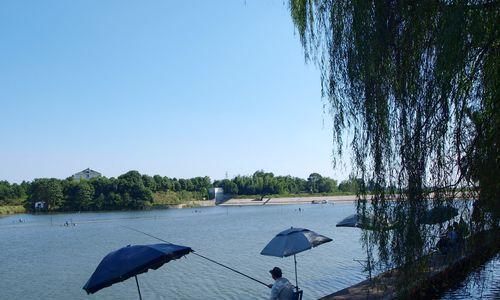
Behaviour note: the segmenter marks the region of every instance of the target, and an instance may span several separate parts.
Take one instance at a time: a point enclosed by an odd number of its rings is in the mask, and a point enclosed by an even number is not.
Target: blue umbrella
[[[336,223],[336,227],[355,227],[363,229],[372,230],[386,230],[393,229],[395,225],[388,221],[381,222],[381,224],[375,225],[375,220],[373,214],[368,214],[364,219],[358,214],[353,214],[341,220],[337,225]]]
[[[96,292],[115,283],[121,282],[131,277],[135,277],[140,300],[142,299],[138,282],[137,275],[146,272],[150,269],[157,269],[167,262],[183,257],[193,251],[190,247],[183,246],[167,243],[160,244],[127,246],[112,252],[105,256],[83,288],[89,294]]]
[[[426,212],[421,223],[430,225],[435,224],[442,223],[446,221],[450,220],[458,215],[458,211],[456,208],[449,206],[444,206],[440,205],[433,208],[427,211]]]
[[[296,288],[298,291],[297,268],[296,254],[328,242],[333,241],[330,238],[320,235],[315,232],[302,228],[294,228],[292,227],[281,232],[272,239],[259,254],[263,255],[279,257],[287,257],[293,255],[294,257],[295,270]]]
[[[361,223],[359,219],[358,214],[353,214],[345,218],[338,223],[337,222],[336,227],[356,227],[360,228],[361,227]]]

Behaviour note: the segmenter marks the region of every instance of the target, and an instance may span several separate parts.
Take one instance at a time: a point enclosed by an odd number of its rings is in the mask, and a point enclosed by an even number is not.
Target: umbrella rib
[[[192,254],[200,257],[216,264],[226,268],[237,273],[255,281],[264,285],[267,287],[267,284],[254,278],[236,270],[216,261],[209,258],[200,254],[196,253],[192,250]],[[123,227],[143,234],[161,241],[171,244],[171,243],[167,241],[147,233],[133,228],[127,226],[121,225]]]

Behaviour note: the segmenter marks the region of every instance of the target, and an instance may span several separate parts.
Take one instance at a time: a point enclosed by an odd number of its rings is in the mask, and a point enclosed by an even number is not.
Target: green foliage
[[[44,208],[45,211],[88,211],[111,210],[130,210],[141,209],[158,206],[179,204],[197,200],[209,199],[208,189],[212,187],[223,187],[225,194],[238,195],[294,195],[307,193],[311,195],[325,195],[337,192],[336,181],[316,173],[311,174],[308,181],[300,178],[288,176],[276,176],[272,173],[257,170],[252,176],[237,176],[232,179],[228,179],[212,182],[208,176],[183,179],[164,177],[158,175],[150,176],[134,171],[130,171],[116,178],[97,177],[89,180],[76,180],[69,178],[62,180],[52,178],[37,179],[30,183],[26,181],[19,185],[9,183],[5,181],[0,181],[0,206],[13,202],[22,203],[27,211],[35,211],[35,202],[44,202],[49,205]],[[27,197],[25,201],[12,199],[15,197]]]
[[[400,226],[391,234],[375,231],[363,234],[370,262],[371,247],[377,244],[380,261],[390,266],[409,266],[433,246],[429,231],[421,229],[422,220],[429,203],[436,207],[457,198],[472,198],[476,200],[472,215],[476,231],[500,225],[500,210],[498,198],[500,191],[500,158],[499,148],[500,113],[498,88],[500,80],[500,5],[498,1],[460,1],[310,0],[289,0],[292,21],[297,29],[307,61],[313,61],[319,68],[321,75],[321,90],[332,114],[335,149],[334,164],[342,156],[345,143],[351,145],[355,177],[362,179],[357,183],[359,192],[358,213],[375,215],[375,221],[396,220]],[[403,270],[402,274],[414,279],[418,277],[418,269]],[[365,201],[370,190],[372,195],[370,205]],[[345,190],[350,184],[346,182],[339,187]]]
[[[307,184],[309,192],[312,193],[331,193],[336,191],[337,189],[337,182],[334,180],[326,177],[322,177],[320,174],[316,173],[312,173],[308,178]],[[352,191],[348,191],[346,192],[350,192]]]
[[[355,178],[351,177],[348,179],[343,181],[339,184],[338,189],[343,192],[348,192],[356,194],[359,193],[360,189],[359,189],[362,184],[362,180],[358,178]]]
[[[497,207],[493,195],[498,195],[500,163],[498,157],[499,104],[498,83],[500,79],[499,63],[500,29],[498,22],[500,14],[499,3],[491,1],[364,1],[290,0],[289,5],[292,19],[298,31],[307,59],[313,61],[320,68],[322,91],[330,106],[333,117],[337,158],[341,156],[344,142],[351,144],[357,174],[365,183],[370,181],[377,197],[384,200],[387,186],[398,188],[397,194],[411,202],[418,202],[427,197],[426,189],[482,190],[475,195],[488,198],[492,208]]]
[[[3,205],[1,206],[0,207],[0,215],[7,214],[13,214],[22,213],[26,212],[25,208],[21,205]]]
[[[26,199],[25,208],[28,210],[32,210],[34,207],[36,202],[45,202],[45,211],[55,210],[59,209],[63,203],[64,197],[63,192],[63,188],[60,180],[53,178],[47,179],[46,177],[41,179],[35,179],[30,185],[28,192],[28,198]]]
[[[152,197],[152,191],[145,187],[142,176],[139,172],[135,171],[130,171],[118,177],[118,186],[117,191],[121,194],[122,200],[122,205],[129,209],[136,209],[143,208],[148,202],[151,203],[153,198]]]
[[[67,181],[63,183],[64,187],[65,201],[63,207],[64,210],[75,211],[94,210],[98,210],[99,208],[93,200],[94,198],[94,188],[88,181],[84,180],[78,181]]]
[[[197,177],[189,179],[172,179],[167,177],[142,175],[136,171],[130,171],[116,178],[97,177],[90,180],[84,180],[76,181],[70,178],[64,180],[52,179],[37,179],[30,183],[26,182],[19,184],[10,184],[5,181],[0,181],[0,206],[15,204],[23,204],[28,211],[33,211],[36,202],[46,202],[46,206],[43,211],[87,211],[108,210],[141,209],[153,205],[153,193],[160,192],[169,192],[170,202],[175,203],[194,199],[199,200],[208,197],[208,190],[212,185],[209,177]]]
[[[223,188],[225,193],[235,195],[284,195],[304,193],[331,193],[337,191],[337,185],[336,181],[327,177],[322,177],[320,174],[314,173],[310,175],[307,181],[301,178],[286,176],[276,176],[272,173],[267,173],[263,171],[257,171],[251,176],[237,176],[232,179],[226,179],[214,182],[213,186]]]
[[[144,187],[145,187],[151,191],[154,192],[158,189],[157,188],[156,182],[153,177],[152,177],[148,175],[142,175],[142,180]]]
[[[6,181],[0,181],[0,205],[20,205],[27,196],[28,183],[24,182],[20,184],[10,184]]]
[[[182,192],[165,191],[160,191],[162,192],[157,192],[153,194],[153,205],[160,205],[158,206],[167,205],[175,205],[185,203],[189,201],[198,200],[202,200],[206,195],[199,192],[181,191]]]

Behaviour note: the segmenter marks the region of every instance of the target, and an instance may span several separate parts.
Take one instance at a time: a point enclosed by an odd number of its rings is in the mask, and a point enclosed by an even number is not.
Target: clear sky
[[[287,7],[282,0],[243,1],[132,1],[116,0],[45,1],[2,0],[0,8],[0,179],[15,182],[42,177],[65,178],[89,166],[109,177],[119,175],[129,170],[172,177],[210,176],[213,180],[240,174],[250,174],[261,169],[283,175],[306,177],[313,171],[338,179],[347,178],[346,169],[333,170],[331,163],[332,144],[330,117],[324,113],[320,90],[319,73],[314,65],[306,65],[298,36],[295,32]]]

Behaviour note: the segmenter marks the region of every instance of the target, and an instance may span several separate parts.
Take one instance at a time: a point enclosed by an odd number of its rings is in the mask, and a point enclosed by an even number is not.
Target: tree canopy
[[[115,178],[98,177],[87,180],[76,180],[71,177],[63,180],[52,178],[41,178],[19,184],[11,184],[6,181],[0,181],[0,205],[24,205],[27,211],[41,210],[46,211],[88,211],[111,210],[131,210],[149,208],[153,206],[164,207],[166,205],[177,204],[187,201],[209,199],[210,195],[208,189],[214,187],[222,187],[225,194],[236,196],[241,195],[251,196],[260,195],[286,195],[304,193],[320,193],[324,194],[337,192],[337,181],[313,172],[308,180],[290,176],[276,176],[270,172],[260,171],[255,172],[252,176],[239,175],[231,179],[217,180],[212,182],[209,176],[189,178],[173,178],[157,175],[151,176],[134,171],[130,171]],[[341,191],[349,193],[356,192],[351,186],[345,185]],[[35,209],[36,202],[45,202],[44,207],[40,209]],[[313,183],[312,178],[316,178]]]
[[[332,117],[336,159],[342,158],[346,143],[351,146],[356,176],[373,186],[373,200],[370,208],[365,201],[360,201],[358,208],[361,212],[372,210],[381,221],[393,216],[405,221],[392,237],[375,232],[373,240],[378,241],[380,255],[398,265],[409,263],[421,255],[426,245],[426,232],[418,229],[430,199],[434,206],[458,197],[476,198],[475,209],[484,217],[477,229],[498,226],[500,210],[498,199],[500,178],[499,134],[500,114],[498,86],[500,69],[499,1],[462,1],[310,0],[289,0],[291,16],[304,50],[306,61],[315,63],[320,70],[322,95],[328,104]],[[393,206],[387,199],[399,199]],[[366,199],[361,188],[360,200]]]

